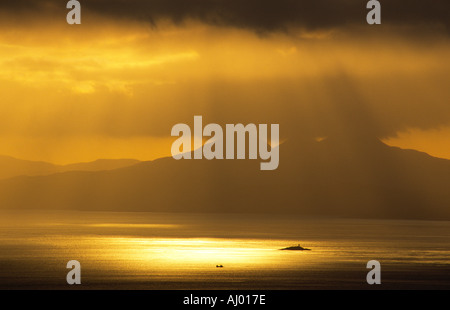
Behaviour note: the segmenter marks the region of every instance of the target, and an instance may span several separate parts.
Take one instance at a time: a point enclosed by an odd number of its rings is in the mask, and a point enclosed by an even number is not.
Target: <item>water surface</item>
[[[375,289],[366,283],[366,265],[369,260],[378,260],[382,267],[382,284],[375,288],[392,289],[450,289],[450,222],[438,221],[361,220],[357,219],[316,219],[291,216],[224,214],[214,215],[200,214],[126,213],[102,212],[24,212],[0,211],[0,289],[74,289],[66,284],[66,265],[69,260],[78,260],[82,267],[82,289]],[[280,251],[279,249],[299,243],[312,251]]]

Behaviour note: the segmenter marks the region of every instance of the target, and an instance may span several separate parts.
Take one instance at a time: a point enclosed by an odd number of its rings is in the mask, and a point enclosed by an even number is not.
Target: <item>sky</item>
[[[450,159],[450,78],[449,1],[435,0],[432,6],[423,1],[382,0],[382,25],[367,25],[365,1],[298,0],[266,1],[211,0],[131,1],[82,0],[82,25],[67,25],[65,1],[18,1],[0,2],[0,150],[0,154],[31,160],[39,160],[62,164],[106,158],[132,158],[147,160],[170,155],[172,126],[178,123],[193,124],[193,115],[202,115],[204,123],[280,123],[280,136],[285,140],[324,137],[332,135],[360,135],[376,137],[391,145],[421,150],[435,156]]]

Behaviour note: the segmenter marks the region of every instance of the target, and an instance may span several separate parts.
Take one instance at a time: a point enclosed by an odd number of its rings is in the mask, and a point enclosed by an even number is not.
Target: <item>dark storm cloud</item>
[[[366,24],[366,0],[241,0],[92,0],[86,1],[80,0],[83,10],[97,13],[103,15],[121,19],[142,20],[155,24],[162,18],[170,19],[176,23],[180,23],[187,19],[194,19],[210,24],[250,29],[259,32],[282,31],[294,26],[310,29],[324,29],[344,26],[350,24]],[[381,2],[382,8],[382,24],[416,25],[421,26],[440,25],[448,29],[450,12],[450,1],[446,0],[423,1],[413,0],[390,0]],[[23,0],[1,1],[0,10],[6,11],[10,14],[23,11],[37,12],[41,11],[65,9],[66,1],[47,0],[41,1]]]

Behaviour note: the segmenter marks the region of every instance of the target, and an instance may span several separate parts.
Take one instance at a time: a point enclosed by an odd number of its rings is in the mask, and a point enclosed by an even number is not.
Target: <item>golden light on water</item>
[[[326,287],[331,283],[354,286],[363,285],[367,261],[376,258],[381,261],[385,270],[395,268],[406,261],[413,266],[448,266],[448,222],[335,220],[314,221],[306,220],[288,221],[269,226],[272,220],[265,216],[254,222],[262,225],[248,225],[249,219],[231,224],[223,218],[234,218],[226,215],[218,218],[196,216],[148,213],[139,214],[63,212],[59,213],[31,213],[27,218],[16,212],[2,213],[0,220],[0,236],[3,246],[9,250],[0,253],[0,257],[27,261],[25,279],[34,275],[40,278],[51,275],[65,283],[66,265],[69,260],[77,260],[81,263],[84,288],[191,289],[221,289],[240,288],[245,289]],[[299,244],[312,251],[283,251],[279,249]],[[423,236],[424,226],[429,230],[429,235],[434,237],[433,242]],[[357,236],[352,235],[354,230],[358,231]]]
[[[157,228],[161,228],[170,229],[177,228],[181,225],[171,224],[137,224],[117,223],[103,223],[101,224],[86,224],[85,226],[91,227],[112,228],[131,228],[140,229]]]
[[[261,240],[257,241],[247,240],[209,239],[189,239],[181,238],[159,239],[119,238],[107,239],[108,244],[124,245],[133,249],[124,253],[127,260],[147,261],[157,264],[158,268],[177,269],[181,266],[188,266],[200,269],[204,269],[215,268],[216,265],[222,265],[226,268],[251,267],[272,264],[276,264],[276,256],[280,254],[277,249],[263,246]]]
[[[87,267],[93,269],[104,268],[127,274],[138,274],[144,276],[152,276],[159,275],[163,278],[167,275],[177,275],[196,273],[200,273],[204,275],[226,274],[230,277],[230,272],[244,273],[249,272],[277,270],[302,269],[308,266],[319,264],[322,260],[317,258],[325,252],[319,250],[317,242],[307,243],[314,246],[316,251],[281,251],[280,248],[295,244],[285,240],[237,239],[211,238],[145,238],[117,236],[102,237],[98,236],[84,236],[72,243],[66,238],[39,241],[47,244],[51,241],[51,246],[64,251],[66,256],[75,256],[80,254]],[[82,253],[77,252],[77,248],[84,249]],[[216,266],[222,265],[223,269]],[[73,248],[74,243],[78,246]]]

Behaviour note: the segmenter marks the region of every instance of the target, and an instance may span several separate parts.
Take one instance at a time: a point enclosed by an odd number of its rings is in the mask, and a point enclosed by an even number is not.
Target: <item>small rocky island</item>
[[[301,247],[299,243],[297,246],[296,246],[287,247],[279,250],[286,250],[301,251],[310,251],[311,249]]]

